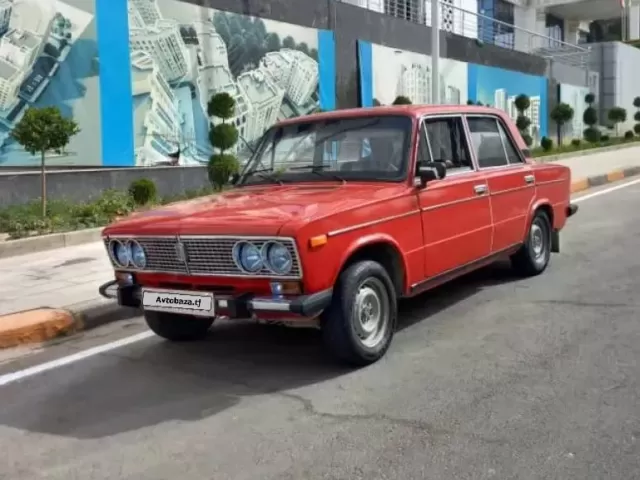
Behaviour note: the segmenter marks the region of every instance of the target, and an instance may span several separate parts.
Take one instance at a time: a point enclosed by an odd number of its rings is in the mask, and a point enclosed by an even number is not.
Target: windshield
[[[406,178],[412,123],[411,118],[406,116],[369,116],[363,117],[320,120],[275,127],[266,132],[259,143],[255,153],[244,167],[238,184],[279,183],[296,181],[357,180],[399,181]]]

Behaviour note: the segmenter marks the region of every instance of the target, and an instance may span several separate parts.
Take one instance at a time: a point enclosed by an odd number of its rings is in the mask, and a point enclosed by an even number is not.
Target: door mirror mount
[[[419,177],[423,185],[431,181],[444,179],[446,175],[446,169],[444,165],[440,162],[426,162],[419,165],[417,171],[417,177]]]

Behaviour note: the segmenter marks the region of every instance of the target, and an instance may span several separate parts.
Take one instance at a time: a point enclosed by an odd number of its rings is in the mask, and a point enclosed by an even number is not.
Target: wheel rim
[[[537,261],[541,260],[545,255],[546,251],[546,242],[545,231],[543,227],[537,223],[534,223],[531,228],[530,238],[531,248],[534,258]]]
[[[383,283],[376,278],[369,278],[360,285],[356,294],[353,315],[353,323],[355,328],[356,334],[362,345],[368,348],[375,348],[385,337],[388,328],[389,320],[389,303],[386,289]]]

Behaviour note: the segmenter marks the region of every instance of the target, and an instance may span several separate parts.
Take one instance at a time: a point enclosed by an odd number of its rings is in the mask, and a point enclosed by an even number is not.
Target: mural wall
[[[391,104],[398,95],[407,96],[414,104],[466,104],[468,100],[496,107],[505,111],[515,120],[518,114],[515,108],[514,102],[516,95],[525,94],[530,97],[531,106],[525,113],[531,120],[530,133],[536,145],[547,132],[547,78],[503,69],[472,64],[444,58],[439,59],[440,78],[439,87],[439,98],[434,101],[431,90],[431,56],[392,48],[358,40],[358,56],[360,75],[360,97],[362,106],[369,106]]]
[[[516,97],[521,94],[527,95],[530,100],[530,108],[523,113],[532,121],[528,132],[533,139],[533,145],[538,145],[541,138],[548,135],[548,91],[546,78],[484,65],[469,64],[468,71],[469,75],[468,80],[468,98],[473,101],[498,108],[508,113],[514,121],[518,115],[514,102]]]
[[[589,93],[589,88],[585,87],[581,87],[565,84],[559,85],[559,102],[567,104],[572,107],[574,114],[573,118],[571,122],[563,126],[563,138],[565,142],[570,142],[574,137],[579,139],[583,137],[583,132],[586,127],[583,122],[583,114],[588,106],[585,101],[585,96]]]
[[[176,162],[182,165],[205,164],[212,152],[208,135],[210,119],[207,114],[207,103],[214,94],[228,92],[236,101],[235,123],[240,135],[236,153],[242,158],[249,154],[249,147],[276,121],[335,107],[335,87],[327,84],[336,82],[331,67],[333,55],[332,33],[290,24],[209,9],[174,0],[128,0],[128,15],[133,106],[134,152],[136,166],[148,166]]]
[[[467,102],[468,82],[467,63],[443,58],[439,59],[440,77],[440,98],[433,102],[431,87],[431,57],[427,55],[359,41],[359,60],[361,72],[361,96],[363,106],[382,105],[391,104],[398,95],[407,96],[413,103],[420,104],[442,103],[453,104],[463,104]]]
[[[0,167],[39,166],[40,158],[24,151],[9,135],[10,131],[21,118],[28,107],[58,106],[65,116],[72,116],[82,129],[62,154],[50,154],[47,159],[48,165],[101,165],[101,155],[100,92],[94,2],[85,0],[1,0],[0,8]]]

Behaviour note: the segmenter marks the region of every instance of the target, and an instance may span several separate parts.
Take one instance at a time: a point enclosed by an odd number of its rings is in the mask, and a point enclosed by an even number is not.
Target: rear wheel
[[[511,258],[512,264],[516,272],[524,276],[534,276],[540,274],[547,268],[551,254],[551,223],[547,214],[540,210],[535,213],[530,226],[525,243]]]
[[[205,337],[214,320],[213,318],[189,316],[161,312],[145,311],[144,316],[148,327],[157,335],[168,340],[177,342],[198,340]]]
[[[394,286],[385,268],[377,262],[367,260],[355,263],[342,272],[335,288],[331,305],[323,314],[322,323],[322,331],[325,344],[332,354],[341,361],[356,366],[364,366],[375,362],[385,354],[391,343],[395,330],[397,315],[397,300]]]

